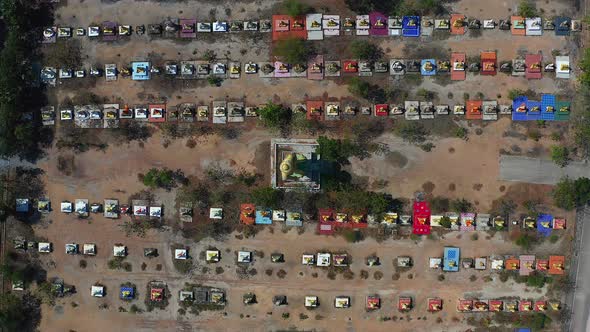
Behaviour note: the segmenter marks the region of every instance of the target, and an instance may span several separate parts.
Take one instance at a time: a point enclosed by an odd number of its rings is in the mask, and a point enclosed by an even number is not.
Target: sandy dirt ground
[[[170,230],[149,233],[144,237],[126,237],[119,227],[123,220],[111,220],[95,215],[85,221],[54,211],[34,227],[36,234],[53,242],[55,251],[43,259],[50,277],[59,276],[77,287],[79,293],[59,301],[55,307],[44,306],[40,331],[101,331],[108,327],[110,331],[271,331],[292,328],[325,331],[372,331],[383,328],[394,331],[463,331],[468,328],[466,316],[455,311],[457,297],[474,296],[485,298],[507,296],[540,297],[545,291],[538,293],[512,281],[501,283],[495,273],[463,270],[438,281],[439,273],[427,267],[429,257],[441,256],[445,245],[461,247],[463,257],[472,257],[522,253],[504,233],[490,238],[483,232],[475,242],[468,234],[452,233],[437,239],[376,241],[369,239],[352,245],[342,238],[317,236],[310,224],[303,235],[293,230],[283,234],[280,228],[266,229],[253,238],[241,240],[232,234],[226,241],[218,242],[208,239],[195,244]],[[521,203],[532,196],[547,204],[550,187],[516,184],[498,180],[500,151],[516,145],[523,151],[538,150],[545,153],[551,142],[547,139],[536,142],[504,134],[516,130],[507,118],[482,128],[482,135],[471,134],[468,141],[452,138],[437,139],[433,151],[427,153],[387,133],[376,140],[408,160],[401,166],[385,154],[362,160],[353,159],[349,167],[352,174],[369,182],[386,181],[385,187],[378,189],[400,197],[410,198],[428,182],[435,186],[431,194],[472,200],[480,212],[492,210],[494,200],[504,196]],[[75,172],[66,177],[57,170],[57,157],[65,152],[52,147],[39,165],[45,172],[46,193],[56,207],[63,200],[86,198],[99,203],[105,198],[116,198],[123,202],[132,194],[144,189],[136,175],[153,167],[180,169],[188,176],[199,176],[212,164],[255,171],[268,168],[259,164],[255,153],[276,135],[254,127],[233,141],[214,136],[200,140],[194,149],[187,148],[184,140],[175,140],[164,148],[159,130],[144,144],[112,144],[104,151],[90,151],[75,156]],[[342,80],[309,81],[305,79],[267,79],[243,77],[237,80],[226,79],[220,88],[207,86],[204,82],[181,83],[157,79],[144,83],[123,79],[108,84],[103,78],[82,88],[111,100],[121,99],[130,104],[156,100],[167,100],[169,104],[189,102],[207,103],[218,98],[243,99],[250,105],[274,99],[289,104],[310,97],[346,98],[350,95]],[[166,17],[227,18],[268,17],[277,1],[178,2],[70,0],[56,12],[58,25],[84,26],[106,20],[135,25],[163,21]],[[134,36],[112,44],[82,40],[84,64],[124,63],[137,59],[168,60],[197,59],[207,50],[214,50],[221,59],[264,61],[269,59],[270,36],[254,39],[247,36],[228,35],[218,39],[203,38],[185,42]],[[510,59],[523,50],[542,53],[548,61],[553,50],[569,51],[572,40],[547,34],[537,38],[517,38],[494,29],[475,39],[467,36],[427,41],[428,52],[451,49],[477,56],[481,50],[497,50],[500,59]],[[517,88],[566,93],[570,89],[569,82],[560,82],[548,77],[535,81],[498,74],[495,78],[469,74],[465,82],[443,85],[425,77],[420,86],[437,91],[439,102],[460,102],[464,91],[473,95],[480,91],[490,98],[505,102],[508,89]],[[203,312],[198,316],[179,316],[178,293],[187,281],[227,289],[228,305],[221,312]],[[120,306],[128,309],[130,305],[118,299],[118,287],[129,280],[138,286],[139,298],[134,303],[143,308],[146,283],[152,280],[165,280],[172,294],[168,308],[135,315],[118,311]],[[300,264],[301,253],[314,253],[324,249],[347,252],[352,255],[353,280],[345,280],[341,274],[331,281],[325,269],[305,267]],[[174,269],[170,246],[176,243],[186,244],[195,260],[208,245],[222,250],[222,261],[203,274],[204,263],[199,261],[191,275],[181,275]],[[516,10],[517,0],[485,4],[475,0],[463,0],[453,3],[453,10],[473,16],[505,17]],[[235,252],[242,249],[263,251],[265,257],[256,257],[251,267],[257,270],[256,275],[244,279],[236,271]],[[132,272],[108,270],[107,265],[114,243],[124,243],[128,248]],[[97,244],[98,256],[86,258],[88,268],[79,268],[80,256],[65,255],[63,246],[69,242]],[[388,57],[402,56],[405,50],[415,48],[416,42],[390,38],[376,39]],[[392,260],[399,255],[412,255],[416,265],[395,281]],[[416,308],[407,314],[399,314],[395,307],[399,295],[413,296]],[[539,256],[564,251],[569,234],[556,244],[546,243],[536,249]],[[537,4],[549,13],[572,13],[565,0]],[[154,195],[164,204],[166,218],[173,214],[174,194],[158,190]],[[383,303],[381,310],[369,313],[364,310],[365,296],[378,293]],[[431,314],[426,311],[427,297],[442,297],[444,304],[443,312]],[[352,308],[336,310],[331,303],[337,295],[352,296]],[[96,282],[107,285],[107,297],[100,299],[89,296],[90,286]],[[304,295],[319,295],[321,306],[309,312],[303,305]],[[385,76],[374,76],[374,81],[392,89],[405,83]],[[271,297],[279,294],[288,295],[289,305],[279,308],[272,306]],[[375,252],[384,264],[378,267],[365,267],[364,258]],[[250,291],[256,293],[259,304],[243,306],[241,296]],[[285,253],[286,263],[270,264],[270,254],[276,251]],[[161,256],[144,260],[144,247],[158,247]],[[58,100],[76,95],[66,84],[57,90]],[[326,7],[344,13],[345,8],[340,1],[325,1]],[[275,276],[279,268],[288,272],[284,280]],[[379,318],[397,316],[397,321],[382,322]],[[370,271],[367,281],[360,277],[360,270]],[[383,279],[375,280],[375,271],[383,272]],[[220,275],[214,271],[218,265],[225,270]],[[572,215],[554,211],[573,221]],[[494,281],[484,282],[483,276],[491,276]],[[273,269],[272,277],[265,274],[266,269]],[[285,311],[291,315],[287,320],[281,317]],[[143,272],[140,267],[144,262],[148,265]],[[99,309],[100,304],[107,304],[109,308]],[[309,319],[299,319],[303,312]],[[473,273],[478,280],[469,281]]]
[[[429,153],[423,153],[421,149],[404,142],[399,138],[389,134],[384,135],[377,140],[389,148],[389,152],[400,153],[408,160],[402,168],[396,159],[390,159],[390,153],[373,155],[370,159],[360,160],[356,158],[352,159],[350,169],[355,175],[367,178],[368,184],[380,180],[385,180],[389,181],[384,191],[402,193],[406,197],[411,197],[414,192],[422,190],[425,183],[435,184],[431,194],[456,198],[468,198],[476,203],[477,208],[484,210],[489,210],[494,199],[502,195],[506,187],[510,186],[511,182],[499,181],[499,172],[498,161],[502,149],[508,150],[515,145],[520,147],[524,151],[539,149],[546,152],[551,141],[547,138],[538,142],[505,136],[506,132],[511,130],[512,122],[508,119],[502,119],[497,122],[484,128],[482,135],[471,134],[468,140],[463,140],[452,138],[438,139],[433,143],[437,146]],[[455,190],[449,190],[450,185],[454,185]],[[472,176],[466,174],[477,174]]]
[[[77,286],[79,293],[62,301],[55,308],[45,308],[41,327],[43,331],[59,331],[69,329],[89,331],[88,325],[103,329],[99,321],[110,320],[114,331],[146,331],[156,328],[163,331],[231,331],[240,328],[253,331],[278,329],[293,326],[323,330],[357,330],[390,327],[394,330],[426,331],[434,326],[449,331],[466,329],[465,321],[455,322],[452,317],[465,318],[455,312],[456,298],[466,295],[486,297],[518,295],[532,297],[541,295],[511,282],[501,283],[493,273],[469,271],[447,274],[444,283],[437,280],[439,272],[428,270],[428,257],[440,256],[445,245],[461,246],[463,257],[487,256],[493,254],[520,254],[520,250],[500,234],[488,240],[486,233],[480,233],[477,241],[472,241],[469,235],[450,234],[439,240],[423,240],[416,244],[410,240],[390,240],[379,244],[370,239],[357,244],[349,244],[339,237],[326,237],[315,235],[311,225],[302,236],[293,230],[285,234],[277,227],[273,233],[264,230],[254,238],[241,240],[232,236],[225,242],[204,241],[193,243],[168,231],[148,234],[145,238],[127,237],[120,231],[121,220],[115,221],[93,215],[88,222],[53,211],[46,220],[36,227],[36,234],[52,240],[56,251],[48,258],[49,276],[61,276]],[[66,199],[87,198],[92,202],[111,196],[125,201],[130,194],[143,189],[135,174],[153,166],[163,166],[182,169],[189,175],[200,175],[210,163],[233,161],[236,167],[253,169],[255,161],[254,151],[270,137],[268,133],[253,129],[235,143],[214,138],[203,142],[188,153],[182,142],[174,142],[166,149],[159,143],[160,137],[152,137],[143,149],[135,144],[124,147],[110,147],[104,152],[88,152],[77,157],[78,172],[73,176],[65,177],[56,170],[57,150],[40,165],[46,172],[47,194],[55,203]],[[468,198],[479,203],[478,210],[488,211],[492,201],[504,194],[499,188],[503,185],[511,192],[511,184],[498,181],[498,145],[484,142],[501,141],[501,133],[508,125],[508,121],[500,121],[480,136],[474,137],[468,142],[457,139],[440,140],[433,152],[427,153],[402,143],[387,134],[378,139],[408,157],[408,163],[402,168],[391,166],[379,156],[363,161],[353,161],[352,168],[357,175],[389,180],[390,185],[383,190],[404,197],[411,197],[427,180],[435,184],[434,194]],[[177,291],[188,281],[221,287],[228,290],[229,303],[223,312],[228,314],[205,312],[197,317],[182,317],[177,314]],[[117,307],[129,307],[117,298],[118,285],[129,280],[138,285],[140,300],[136,301],[141,307],[145,295],[144,285],[151,280],[165,280],[173,294],[167,310],[140,314],[119,313]],[[173,267],[170,244],[185,243],[195,259],[209,244],[222,250],[223,275],[215,275],[213,265],[208,273],[202,274],[202,261],[191,276],[180,275]],[[314,253],[323,249],[346,251],[352,255],[354,279],[349,281],[339,275],[334,282],[328,279],[325,270],[300,266],[300,254],[310,252]],[[241,280],[234,264],[236,250],[263,250],[265,258],[255,258],[254,267],[258,275]],[[123,243],[128,246],[133,272],[113,271],[106,268],[114,243]],[[98,244],[98,256],[89,258],[87,269],[78,268],[80,257],[66,255],[62,248],[69,242]],[[394,281],[391,276],[395,273],[392,260],[399,255],[411,255],[416,263],[414,268]],[[396,313],[395,302],[400,294],[414,296],[417,308],[406,315]],[[379,293],[383,300],[383,308],[378,312],[366,313],[363,307],[365,295]],[[444,312],[429,315],[425,309],[426,298],[439,296],[445,300]],[[338,294],[352,296],[353,304],[350,309],[336,310],[331,303]],[[323,305],[310,313],[302,305],[303,297],[310,294],[318,295]],[[109,293],[105,299],[90,298],[89,289],[96,281],[106,285]],[[290,304],[286,308],[274,308],[271,302],[272,295],[287,294]],[[375,268],[364,267],[364,258],[372,253],[377,253],[384,264]],[[254,290],[260,303],[246,307],[240,301],[242,294]],[[142,258],[143,247],[157,247],[161,253],[160,257],[149,260]],[[157,190],[156,195],[170,211],[174,205],[174,196]],[[270,252],[283,251],[287,262],[279,265],[269,263]],[[394,324],[379,321],[380,316],[398,316],[406,318]],[[539,247],[543,255],[554,253],[560,246]],[[370,272],[369,280],[362,280],[359,275],[362,268]],[[450,194],[446,188],[450,182],[457,184],[456,191]],[[283,268],[288,275],[280,280],[275,273]],[[373,271],[383,272],[383,280],[374,280]],[[464,178],[467,170],[479,174],[476,178]],[[485,275],[494,275],[494,282],[482,282]],[[263,273],[269,268],[274,269],[272,278]],[[472,187],[475,182],[483,184],[481,191]],[[477,160],[463,165],[471,156],[478,156]],[[306,320],[298,319],[301,312],[311,317]],[[282,312],[290,312],[290,319],[281,318]],[[472,273],[478,277],[477,282],[468,281]],[[98,309],[101,303],[108,303],[109,309]],[[144,261],[148,265],[144,272],[139,267]],[[449,166],[432,170],[434,164]],[[156,264],[162,264],[161,272],[156,270]],[[69,303],[73,301],[79,304],[75,309]],[[439,317],[443,319],[442,324],[434,321]],[[312,272],[320,275],[314,279]],[[448,153],[453,146],[455,153]],[[316,315],[324,318],[316,321]]]
[[[221,263],[208,266],[213,270],[206,274],[196,273],[190,277],[179,275],[171,265],[172,254],[168,245],[175,240],[168,234],[152,234],[142,239],[121,237],[112,221],[98,220],[87,226],[76,220],[55,221],[46,235],[58,237],[54,243],[57,249],[52,258],[56,264],[50,275],[67,276],[66,281],[76,283],[79,293],[66,299],[53,308],[45,308],[41,330],[46,331],[61,331],[67,329],[90,331],[103,329],[99,322],[108,320],[113,331],[146,331],[152,329],[167,331],[183,331],[185,327],[206,331],[233,331],[240,328],[250,331],[273,330],[295,326],[306,329],[315,328],[322,330],[370,330],[385,327],[401,331],[409,330],[424,331],[432,327],[453,331],[466,329],[465,322],[455,322],[453,316],[462,319],[466,316],[456,313],[456,298],[463,296],[475,296],[483,298],[516,296],[536,298],[542,295],[513,282],[501,283],[496,274],[490,272],[466,271],[446,275],[446,280],[442,282],[436,280],[440,272],[428,270],[428,258],[441,256],[444,245],[460,246],[465,257],[485,256],[492,252],[498,254],[514,254],[520,251],[499,236],[475,241],[466,236],[449,235],[439,240],[424,240],[416,244],[411,241],[388,241],[378,244],[371,240],[352,245],[339,238],[317,236],[309,230],[301,236],[293,230],[285,234],[265,231],[248,240],[231,239],[220,243],[205,241],[188,246],[194,258],[208,246],[214,246],[222,251]],[[221,312],[204,312],[197,317],[182,317],[176,314],[179,289],[188,281],[228,289],[228,306]],[[167,310],[139,314],[119,313],[117,307],[122,306],[128,308],[129,304],[117,299],[116,292],[121,283],[130,281],[138,285],[140,300],[134,301],[141,306],[145,293],[143,285],[151,280],[165,280],[172,294]],[[333,251],[346,251],[352,255],[351,269],[355,274],[354,280],[345,280],[339,274],[333,282],[326,277],[326,270],[301,266],[300,258],[301,253],[316,252],[327,248]],[[69,239],[57,240],[66,227],[78,242],[97,242],[98,256],[86,259],[89,263],[85,270],[78,268],[77,257],[68,256],[59,250]],[[128,246],[130,255],[127,260],[133,264],[134,271],[129,273],[104,269],[111,254],[110,247],[114,241],[122,241]],[[258,275],[243,279],[235,272],[235,254],[236,250],[256,250],[265,252],[264,258],[255,258],[252,267],[258,271]],[[399,255],[411,255],[417,265],[409,271],[402,273],[399,280],[391,281],[395,270],[392,262]],[[413,296],[416,308],[407,314],[398,314],[395,305],[399,295]],[[367,295],[376,293],[382,297],[383,307],[377,312],[365,313],[364,300]],[[158,248],[162,256],[148,261],[146,271],[139,271],[138,267],[143,260],[140,253],[145,246]],[[441,297],[444,301],[444,311],[432,315],[426,311],[427,297]],[[333,298],[340,295],[352,296],[352,308],[338,310],[332,307]],[[96,282],[106,285],[108,294],[105,299],[92,298],[89,294],[90,286]],[[317,295],[320,299],[320,307],[312,311],[303,308],[304,295]],[[381,266],[369,268],[364,265],[364,258],[375,252],[383,262]],[[271,297],[278,294],[288,295],[289,305],[281,308],[273,307]],[[241,295],[252,291],[257,295],[258,305],[244,306],[241,302]],[[284,253],[287,261],[282,264],[269,263],[269,255],[276,251]],[[380,316],[397,316],[405,319],[394,324],[379,321]],[[361,270],[369,271],[369,279],[363,281],[359,276]],[[280,280],[275,274],[280,269],[284,269],[288,275]],[[225,273],[217,276],[213,271],[216,266],[224,267]],[[373,274],[376,270],[383,273],[383,279],[375,281]],[[279,316],[284,312],[289,312],[291,317],[285,320]],[[271,276],[262,273],[270,267],[275,273]],[[492,276],[494,281],[484,283],[483,276]],[[310,319],[300,320],[299,313],[305,313]],[[109,304],[108,310],[97,308],[104,303]],[[476,281],[468,281],[472,273],[478,277]],[[163,269],[157,272],[154,267],[162,263]],[[76,302],[78,307],[70,307],[70,301]],[[312,277],[313,272],[320,274],[317,278]],[[196,269],[201,272],[202,261]],[[443,321],[438,323],[433,322],[440,317]],[[316,315],[324,316],[320,321]]]

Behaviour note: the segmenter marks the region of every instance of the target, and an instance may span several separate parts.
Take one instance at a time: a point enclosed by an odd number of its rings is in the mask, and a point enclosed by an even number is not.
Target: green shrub
[[[375,44],[371,42],[364,40],[356,39],[349,44],[350,52],[354,58],[365,60],[373,61],[378,60],[382,56],[382,52],[380,48]]]
[[[306,4],[300,2],[296,0],[286,0],[283,4],[284,11],[290,16],[298,16],[307,14],[312,12],[313,8]]]
[[[363,235],[360,231],[356,230],[345,230],[343,233],[343,235],[347,242],[352,243],[354,243],[359,242],[363,240]]]
[[[273,129],[278,129],[286,127],[290,123],[291,117],[291,110],[280,105],[270,102],[258,110],[260,120],[265,127]]]
[[[430,134],[430,133],[421,123],[417,122],[402,122],[394,131],[396,135],[400,137],[405,141],[412,144],[421,144],[425,142]]]
[[[530,249],[532,246],[538,242],[538,239],[534,236],[527,234],[520,234],[515,241],[515,244],[526,250]]]
[[[551,149],[551,158],[554,163],[563,168],[564,167],[568,164],[570,160],[568,147],[562,146],[552,146]]]
[[[467,129],[463,127],[460,127],[456,129],[455,134],[456,137],[462,139],[466,139],[468,134],[468,130]]]
[[[518,15],[527,18],[534,17],[538,16],[536,8],[534,4],[529,0],[521,0],[518,7]]]
[[[290,64],[303,64],[307,62],[307,60],[313,51],[310,44],[303,40],[295,38],[290,38],[277,41],[273,50],[276,56],[282,57],[284,61]]]

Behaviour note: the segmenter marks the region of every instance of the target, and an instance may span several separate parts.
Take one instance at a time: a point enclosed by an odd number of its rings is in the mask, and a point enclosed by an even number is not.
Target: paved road
[[[577,211],[576,230],[576,237],[574,245],[574,255],[571,261],[570,276],[571,280],[575,280],[575,288],[568,292],[566,299],[566,306],[569,310],[571,317],[567,324],[564,324],[563,330],[575,332],[580,331],[590,331],[590,278],[587,277],[590,275],[590,207],[586,207]]]
[[[506,156],[504,155],[500,157],[500,180],[552,185],[556,183],[565,176],[575,179],[581,177],[586,177],[590,178],[590,165],[586,162],[572,162],[567,166],[563,168],[556,165],[550,160],[546,160],[517,156]]]

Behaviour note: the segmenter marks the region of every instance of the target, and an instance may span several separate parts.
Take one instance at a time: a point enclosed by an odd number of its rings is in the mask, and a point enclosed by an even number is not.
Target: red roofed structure
[[[322,116],[323,112],[323,106],[324,102],[320,100],[308,100],[306,103],[307,110],[307,114],[306,116],[308,120],[317,119],[315,120],[320,120],[324,117]]]
[[[431,215],[431,211],[429,205],[426,201],[419,201],[421,202],[415,201],[413,207],[413,234],[420,235],[425,235],[430,234],[431,230],[430,219]]]
[[[375,116],[388,116],[389,114],[389,105],[387,104],[376,104],[375,107]]]
[[[411,310],[412,308],[412,298],[410,297],[399,297],[398,302],[398,310],[401,312],[406,312]]]
[[[372,296],[367,296],[366,301],[366,309],[369,310],[375,310],[380,308],[380,300],[379,296],[375,295],[370,295]]]
[[[255,221],[255,205],[253,204],[241,204],[240,207],[240,222],[247,225],[254,225]]]
[[[318,226],[318,231],[320,234],[329,235],[333,234],[336,228],[365,228],[368,226],[366,213],[359,213],[337,212],[332,209],[319,209],[318,212],[319,219]]]
[[[343,71],[346,73],[357,73],[358,71],[358,61],[354,60],[344,60],[343,63]]]
[[[503,301],[501,300],[490,300],[489,303],[489,311],[492,312],[499,312],[503,310]]]
[[[318,212],[319,221],[318,224],[318,230],[320,234],[327,235],[332,235],[334,232],[334,228],[333,224],[335,221],[334,210],[332,209],[319,209]]]
[[[438,298],[429,298],[428,301],[428,311],[430,312],[434,312],[441,311],[442,309],[442,299]]]
[[[297,16],[293,17],[288,15],[272,15],[272,40],[274,41],[284,39],[294,38],[303,40],[307,38],[307,32],[305,27],[306,23],[306,16]]]
[[[546,259],[538,259],[536,262],[536,270],[541,271],[547,271],[549,266],[549,261]]]
[[[563,256],[550,256],[549,259],[549,269],[548,273],[554,275],[561,275],[565,273],[565,257]]]

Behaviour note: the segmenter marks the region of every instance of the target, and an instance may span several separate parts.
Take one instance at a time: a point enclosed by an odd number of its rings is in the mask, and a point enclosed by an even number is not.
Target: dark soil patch
[[[407,157],[400,152],[398,151],[390,151],[385,157],[385,161],[391,165],[398,168],[402,168],[406,166],[408,162],[408,161]]]

